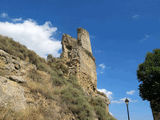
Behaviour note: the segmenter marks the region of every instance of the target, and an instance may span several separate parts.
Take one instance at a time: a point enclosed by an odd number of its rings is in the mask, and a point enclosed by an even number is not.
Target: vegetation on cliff
[[[48,55],[48,59],[46,61],[45,59],[40,57],[33,51],[29,50],[24,46],[16,42],[11,39],[6,37],[0,36],[0,49],[1,49],[13,56],[17,57],[21,60],[26,61],[30,63],[35,65],[37,69],[38,70],[34,69],[29,70],[27,77],[31,79],[22,85],[30,89],[31,93],[32,94],[36,96],[39,94],[45,98],[45,100],[46,100],[50,101],[50,105],[46,107],[38,103],[38,107],[29,107],[23,111],[19,111],[18,113],[8,108],[4,108],[0,106],[0,118],[9,120],[13,118],[17,120],[24,119],[22,120],[34,119],[47,120],[58,119],[57,115],[54,112],[55,106],[51,104],[55,101],[60,105],[62,109],[60,114],[70,113],[74,115],[73,119],[78,120],[92,120],[96,118],[98,118],[98,120],[115,120],[111,115],[106,112],[106,108],[105,101],[99,97],[94,97],[86,94],[85,92],[80,86],[77,81],[75,76],[71,75],[67,77],[68,69],[65,65],[63,60],[58,58],[54,58],[50,55]],[[7,114],[5,116],[4,114],[7,110]],[[43,76],[42,78],[42,74],[44,74]],[[48,74],[49,76],[45,75]]]

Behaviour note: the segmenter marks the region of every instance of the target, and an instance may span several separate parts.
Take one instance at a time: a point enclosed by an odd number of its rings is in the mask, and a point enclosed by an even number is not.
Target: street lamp
[[[128,120],[130,120],[129,111],[128,107],[129,101],[126,97],[125,101],[127,108]]]

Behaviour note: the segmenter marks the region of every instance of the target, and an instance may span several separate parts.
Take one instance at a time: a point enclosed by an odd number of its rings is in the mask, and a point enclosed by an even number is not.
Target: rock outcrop
[[[27,120],[31,119],[32,120],[39,120],[43,119],[52,120],[56,119],[57,120],[75,120],[74,115],[71,113],[67,113],[63,112],[62,113],[63,109],[57,99],[59,98],[55,98],[55,100],[48,99],[43,95],[39,92],[33,91],[40,89],[44,90],[43,92],[47,89],[45,83],[43,86],[39,86],[42,88],[38,88],[39,84],[33,81],[34,78],[29,77],[30,75],[30,71],[37,71],[39,74],[38,78],[40,78],[46,81],[50,79],[50,75],[44,72],[37,70],[36,66],[27,62],[21,60],[17,57],[11,55],[2,50],[0,50],[0,114],[0,120],[4,119],[5,120],[14,120],[12,119],[19,120],[23,120],[21,119]],[[41,113],[42,111],[46,111],[45,119]],[[52,113],[47,116],[47,112]],[[52,92],[51,88],[48,89]]]
[[[62,53],[60,58],[54,58],[50,55],[46,60],[40,57],[33,52],[29,50],[25,47],[16,42],[11,39],[1,36],[0,37],[0,115],[0,119],[9,120],[38,120],[102,120],[115,120],[109,113],[109,99],[102,93],[97,90],[97,79],[95,59],[92,54],[91,43],[90,44],[89,33],[85,30],[79,27],[78,32],[77,39],[73,38],[66,34],[63,35],[62,40]]]

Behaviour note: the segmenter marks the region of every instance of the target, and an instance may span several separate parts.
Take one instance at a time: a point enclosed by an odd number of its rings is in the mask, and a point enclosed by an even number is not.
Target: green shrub
[[[104,100],[102,98],[98,97],[92,97],[90,103],[94,108],[95,111],[98,118],[98,120],[116,120],[108,113],[107,113],[106,109],[106,105]]]
[[[52,77],[53,85],[54,86],[61,86],[66,84],[66,80],[63,78],[59,78],[54,76]]]
[[[32,71],[31,69],[28,73],[28,77],[34,81],[37,82],[41,82],[43,80],[40,75],[37,71],[37,70],[32,69]]]
[[[62,98],[62,102],[65,102],[68,107],[72,112],[76,117],[77,115],[77,120],[92,120],[93,118],[93,109],[88,102],[86,95],[85,97],[83,91],[75,88],[73,86],[69,86],[67,87],[63,90],[62,90],[61,94]]]

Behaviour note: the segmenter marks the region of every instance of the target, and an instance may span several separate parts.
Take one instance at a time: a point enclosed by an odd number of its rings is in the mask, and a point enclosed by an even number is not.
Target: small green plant
[[[104,100],[102,98],[98,97],[92,97],[90,101],[90,103],[94,108],[95,111],[98,118],[98,120],[116,120],[116,119],[112,117],[109,113],[107,113],[106,109],[106,105]]]
[[[84,94],[83,91],[73,87],[74,86],[69,86],[67,87],[63,90],[62,90],[61,94],[62,98],[62,102],[65,102],[68,107],[72,112],[76,117],[77,115],[77,120],[92,120],[93,118],[93,109],[88,102],[87,98]]]

